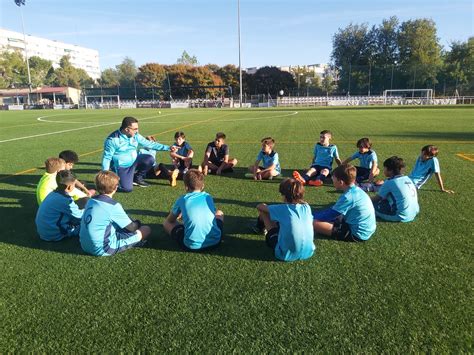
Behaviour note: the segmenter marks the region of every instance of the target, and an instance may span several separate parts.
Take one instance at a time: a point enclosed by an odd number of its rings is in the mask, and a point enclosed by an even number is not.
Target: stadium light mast
[[[28,86],[29,90],[27,100],[28,105],[30,105],[30,98],[32,91],[32,87],[30,70],[28,54],[27,49],[27,45],[26,36],[25,32],[24,19],[21,7],[23,5],[25,5],[25,0],[15,0],[15,4],[20,8],[20,12],[21,16],[22,26],[24,41],[24,45],[25,55],[27,66],[28,82]]]
[[[241,109],[242,107],[242,76],[241,57],[241,38],[240,19],[240,0],[238,0],[238,38],[239,58],[239,84],[240,88],[239,99],[239,105]]]

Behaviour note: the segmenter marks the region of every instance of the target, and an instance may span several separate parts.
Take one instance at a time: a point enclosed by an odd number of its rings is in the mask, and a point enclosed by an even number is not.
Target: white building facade
[[[96,79],[100,78],[99,52],[96,50],[62,42],[47,39],[29,35],[26,35],[26,41],[28,57],[37,56],[43,59],[50,60],[54,68],[58,68],[60,60],[63,56],[68,55],[71,63],[74,67],[85,70],[91,78]],[[0,28],[0,50],[14,51],[18,49],[24,57],[25,42],[24,44],[24,37],[22,33],[12,31]]]
[[[322,78],[325,72],[329,67],[329,65],[327,64],[311,64],[309,65],[295,65],[283,66],[277,67],[282,71],[289,72],[291,73],[296,71],[297,72],[300,70],[305,70],[314,74],[314,77],[318,76]]]

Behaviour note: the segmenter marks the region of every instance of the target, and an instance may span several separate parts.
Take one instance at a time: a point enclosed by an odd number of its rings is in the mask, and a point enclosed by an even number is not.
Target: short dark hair
[[[204,186],[204,174],[198,170],[196,169],[189,169],[187,173],[184,175],[183,179],[184,183],[188,190],[189,191],[202,190]]]
[[[332,138],[332,132],[329,130],[324,130],[320,132],[320,136],[321,135],[329,134]]]
[[[287,178],[281,182],[279,186],[279,190],[280,194],[284,196],[286,201],[289,203],[304,203],[304,194],[305,190],[303,184],[299,181],[295,179],[291,178]]]
[[[58,186],[56,190],[59,191],[65,191],[67,187],[75,183],[76,179],[76,177],[72,171],[68,170],[62,170],[57,173],[56,178],[56,182]]]
[[[216,133],[216,138],[214,139],[226,139],[226,137],[225,133],[221,132],[217,132],[219,133]]]
[[[366,148],[370,149],[372,145],[372,144],[369,138],[362,138],[358,140],[356,144],[357,148],[365,147]]]
[[[130,116],[126,116],[122,121],[122,123],[120,129],[122,130],[126,128],[131,126],[132,123],[138,123],[138,120],[135,118]]]
[[[406,166],[402,158],[396,156],[392,156],[384,161],[383,166],[394,175],[394,176],[399,175],[402,173]]]
[[[356,179],[357,170],[356,169],[353,165],[349,164],[343,164],[334,169],[334,170],[332,174],[338,180],[339,180],[343,181],[346,185],[350,185],[354,183]]]
[[[433,145],[427,145],[423,147],[421,151],[425,154],[429,156],[430,157],[435,157],[437,156],[439,151],[438,147],[437,147]]]
[[[175,140],[176,139],[180,137],[184,139],[185,137],[185,136],[184,132],[180,131],[177,131],[174,136]]]
[[[65,150],[59,153],[59,158],[63,159],[66,163],[77,163],[79,160],[77,153],[71,150]]]

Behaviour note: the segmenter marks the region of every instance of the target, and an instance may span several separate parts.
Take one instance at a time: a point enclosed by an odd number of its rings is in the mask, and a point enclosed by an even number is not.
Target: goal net
[[[89,95],[85,97],[85,109],[105,109],[120,108],[120,95]]]
[[[397,105],[422,105],[433,104],[433,89],[393,89],[389,90],[386,90],[383,92],[384,104]]]

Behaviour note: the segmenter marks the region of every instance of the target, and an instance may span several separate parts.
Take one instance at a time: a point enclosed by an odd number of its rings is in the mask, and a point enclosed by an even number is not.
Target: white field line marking
[[[90,126],[58,131],[51,132],[34,135],[27,136],[14,138],[5,140],[1,140],[0,143],[4,143],[9,142],[33,138],[70,132],[94,128],[111,125],[121,123],[119,122],[111,122],[109,123],[104,123]],[[272,118],[281,117],[285,117],[298,114],[299,112],[295,111],[289,114],[282,115],[248,118],[232,120],[217,120],[214,122],[231,122],[249,120],[258,120]],[[184,112],[180,112],[178,113],[172,113],[164,115],[158,115],[142,118],[139,120],[146,120],[159,117],[163,117],[176,115],[189,114],[193,112],[182,113]],[[41,116],[36,119],[41,122],[53,123],[63,123],[66,121],[53,121],[43,120],[46,118],[51,117],[51,115],[46,116]],[[53,115],[58,117],[59,115]],[[86,123],[91,123],[89,122],[83,122]]]
[[[111,125],[119,124],[121,122],[109,122],[111,123],[107,123],[90,126],[71,129],[51,132],[34,135],[27,136],[9,139],[5,140],[1,140],[0,143],[12,142],[13,141],[28,139],[33,138],[45,136],[71,132],[75,131],[88,129]],[[159,116],[151,116],[149,117],[141,118],[141,120],[145,120],[157,117]],[[43,118],[50,117],[48,116],[43,116],[36,119],[41,122]],[[48,121],[44,121],[42,122],[46,122]]]
[[[276,115],[260,117],[254,117],[246,118],[231,120],[215,120],[215,122],[232,122],[239,121],[256,120],[260,120],[270,118],[276,118],[292,116],[298,114],[297,110],[290,113],[282,115]],[[83,124],[89,124],[92,122],[86,121],[62,121],[46,120],[42,118],[47,117],[52,117],[50,116],[44,116],[37,119],[37,120],[42,122],[55,123],[60,123]],[[149,124],[164,124],[173,123],[176,121],[153,121],[149,122],[143,122]],[[185,112],[187,113],[180,112],[182,113],[177,113],[155,116],[151,118],[163,117],[180,114],[189,114],[192,112]],[[186,121],[180,120],[181,123],[192,123],[197,121]],[[287,112],[285,111],[274,111],[277,112]],[[106,122],[95,122],[98,123],[108,123]],[[57,116],[59,115],[54,115]]]

